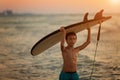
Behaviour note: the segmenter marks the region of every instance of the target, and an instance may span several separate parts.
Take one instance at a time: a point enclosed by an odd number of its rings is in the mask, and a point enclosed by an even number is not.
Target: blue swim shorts
[[[59,80],[80,80],[77,72],[63,72],[63,71],[60,73]]]

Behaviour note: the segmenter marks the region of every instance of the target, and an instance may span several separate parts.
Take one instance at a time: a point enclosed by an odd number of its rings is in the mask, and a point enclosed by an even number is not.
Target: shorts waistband
[[[76,73],[76,71],[72,72],[66,72],[62,71],[62,72],[71,74]]]

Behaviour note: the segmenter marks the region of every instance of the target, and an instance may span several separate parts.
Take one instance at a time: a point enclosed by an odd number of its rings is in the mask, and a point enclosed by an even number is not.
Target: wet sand
[[[32,47],[35,43],[37,41],[44,35],[42,33],[40,36],[40,31],[39,27],[33,28],[32,27],[26,28],[28,27],[24,28],[13,27],[11,28],[0,28],[0,73],[0,80],[49,80],[58,80],[59,74],[61,70],[62,66],[62,58],[60,53],[59,44],[56,45],[51,48],[43,53],[37,56],[32,56],[30,53],[30,51]],[[120,37],[119,39],[120,34],[119,30],[107,30],[107,31],[101,34],[101,38],[99,42],[96,59],[95,66],[95,68],[92,76],[92,80],[120,80],[120,63],[119,59],[120,55]],[[91,74],[93,60],[94,56],[96,41],[95,39],[96,35],[94,34],[92,34],[92,40],[90,45],[85,49],[81,51],[78,57],[78,72],[80,76],[81,80],[89,80],[90,72]]]

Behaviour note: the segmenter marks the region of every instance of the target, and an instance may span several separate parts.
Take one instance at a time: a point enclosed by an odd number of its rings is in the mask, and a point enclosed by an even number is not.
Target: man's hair
[[[68,32],[66,35],[66,41],[68,37],[68,36],[73,35],[77,37],[75,32]]]

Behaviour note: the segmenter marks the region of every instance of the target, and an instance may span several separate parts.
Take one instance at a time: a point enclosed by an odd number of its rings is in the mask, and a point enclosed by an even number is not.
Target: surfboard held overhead
[[[49,48],[53,46],[61,40],[61,35],[62,35],[60,31],[61,30],[57,30],[47,35],[41,39],[32,47],[31,52],[32,55],[35,56],[42,53],[43,52]],[[67,32],[73,32],[77,33],[81,31],[87,29],[85,28],[89,28],[101,23],[102,23],[107,20],[111,18],[111,16],[106,16],[108,17],[103,17],[96,19],[98,18],[96,18],[89,20],[80,22],[66,26],[65,28]]]

